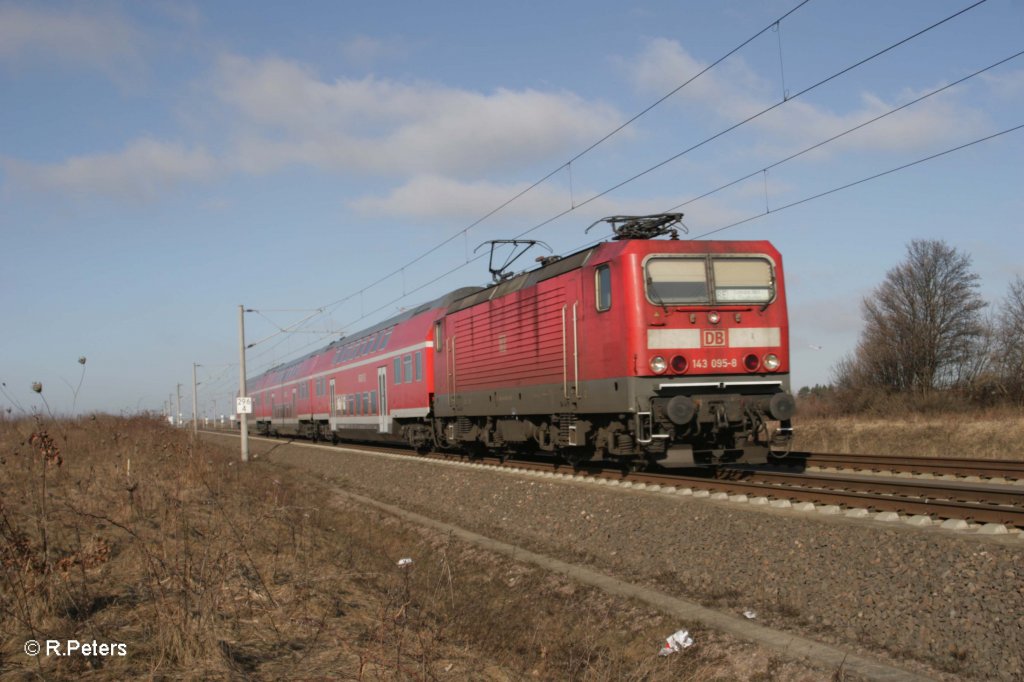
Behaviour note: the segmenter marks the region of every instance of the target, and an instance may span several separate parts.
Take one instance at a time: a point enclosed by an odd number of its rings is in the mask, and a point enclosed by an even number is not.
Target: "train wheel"
[[[593,451],[583,447],[566,447],[559,450],[559,457],[564,461],[572,465],[574,469],[578,469],[591,460],[593,456]]]

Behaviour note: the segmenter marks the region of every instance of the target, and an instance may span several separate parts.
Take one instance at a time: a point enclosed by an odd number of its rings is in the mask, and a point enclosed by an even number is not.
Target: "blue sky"
[[[833,364],[854,348],[861,325],[860,304],[916,238],[940,238],[970,255],[994,311],[1014,276],[1024,274],[1024,131],[1017,131],[784,211],[780,207],[1024,123],[1024,57],[1014,59],[762,174],[758,172],[784,158],[1024,50],[1024,0],[992,0],[822,85],[803,90],[972,4],[966,0],[875,1],[813,0],[566,168],[566,162],[797,6],[799,0],[731,1],[354,3],[0,2],[0,380],[6,384],[0,406],[40,407],[29,386],[39,380],[54,411],[70,412],[82,354],[88,358],[77,410],[158,410],[181,382],[184,412],[189,413],[192,363],[200,363],[200,413],[223,413],[237,386],[237,305],[261,310],[246,316],[248,341],[266,340],[248,351],[251,374],[451,289],[488,283],[487,263],[470,257],[486,239],[513,237],[578,206],[529,233],[562,254],[588,243],[584,229],[602,215],[662,212],[745,175],[755,177],[682,207],[692,237],[771,210],[769,214],[717,234],[724,239],[770,239],[783,253],[788,276],[794,387],[828,381]],[[605,195],[617,184],[778,103],[773,110]],[[465,228],[555,169],[551,178],[464,234]],[[294,333],[273,335],[321,309]]]

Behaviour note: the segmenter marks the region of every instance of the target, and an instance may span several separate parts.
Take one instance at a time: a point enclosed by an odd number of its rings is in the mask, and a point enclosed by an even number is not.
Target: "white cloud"
[[[969,108],[960,101],[957,87],[885,118],[831,144],[826,149],[833,152],[842,149],[878,150],[923,149],[935,143],[958,138],[984,127],[984,113]],[[935,88],[928,88],[917,92],[903,92],[898,101],[888,101],[873,93],[861,93],[860,106],[845,112],[835,112],[804,99],[793,99],[749,123],[753,128],[769,135],[775,146],[797,147],[819,142],[880,115]],[[762,78],[741,58],[733,57],[699,77],[674,96],[682,106],[704,115],[711,115],[728,124],[737,123],[777,103],[780,97],[768,81]],[[694,58],[677,42],[665,39],[651,40],[643,52],[627,65],[637,86],[646,91],[664,94],[705,68],[706,64]]]
[[[987,73],[981,76],[996,95],[1008,99],[1016,99],[1024,97],[1024,70],[1017,70],[1004,73]]]
[[[420,175],[383,196],[367,196],[349,202],[349,207],[363,214],[445,219],[469,222],[486,214],[528,187],[528,183],[504,184],[485,181],[473,181],[465,182],[435,175]],[[568,193],[562,188],[541,185],[512,204],[502,214],[528,219],[545,218],[571,207]]]
[[[615,126],[621,117],[610,107],[563,92],[497,90],[489,94],[425,83],[405,83],[371,78],[324,81],[300,63],[278,59],[254,60],[225,56],[203,87],[220,107],[207,113],[231,131],[216,158],[205,147],[146,138],[134,141],[120,152],[75,157],[49,165],[0,158],[9,184],[40,190],[58,190],[147,200],[178,184],[208,180],[223,172],[268,173],[290,165],[311,166],[336,172],[407,179],[414,176],[487,177],[561,159]],[[398,189],[390,200],[397,206],[411,206],[420,181]],[[385,200],[368,198],[366,206]]]
[[[120,153],[73,157],[57,165],[38,165],[10,159],[0,160],[5,171],[12,183],[24,189],[66,192],[74,194],[97,194],[133,200],[149,200],[182,183],[209,179],[218,172],[218,162],[203,148],[187,149],[181,145],[146,139],[134,141]]]
[[[349,62],[365,66],[385,60],[391,60],[405,56],[409,50],[409,45],[406,39],[392,38],[386,39],[362,35],[358,35],[344,42],[342,46],[342,52]]]
[[[425,83],[402,83],[374,78],[323,80],[298,63],[279,59],[254,61],[238,57],[223,58],[214,87],[222,99],[237,115],[235,122],[244,128],[237,141],[237,165],[251,172],[270,171],[280,166],[294,163],[361,172],[401,175],[415,173],[466,175],[487,172],[489,176],[527,164],[559,158],[602,135],[619,123],[621,116],[609,106],[584,100],[573,93],[499,89],[489,94]]]
[[[486,215],[528,187],[530,183],[513,183],[505,184],[487,181],[463,181],[435,175],[421,175],[383,195],[361,197],[348,202],[348,208],[364,215],[449,221],[466,225]],[[555,181],[540,185],[496,213],[493,220],[511,219],[520,222],[523,229],[560,214],[572,207],[567,187]],[[642,215],[660,212],[673,204],[673,197],[624,198],[603,196],[578,207],[570,222],[573,230],[608,215]],[[713,198],[706,198],[688,208],[684,220],[693,236],[750,217],[750,213]],[[576,199],[591,197],[597,193],[589,189],[577,189]],[[594,227],[594,238],[610,232],[606,226]]]
[[[74,66],[85,65],[107,71],[119,71],[132,68],[137,59],[143,35],[137,29],[123,18],[111,13],[89,14],[43,8],[36,6],[24,7],[9,4],[0,6],[0,60],[16,64],[24,60],[51,62],[55,61]]]

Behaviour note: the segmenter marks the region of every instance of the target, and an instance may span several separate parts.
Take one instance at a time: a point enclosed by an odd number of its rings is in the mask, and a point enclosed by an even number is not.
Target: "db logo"
[[[702,346],[707,347],[722,347],[726,345],[726,334],[725,330],[719,329],[706,329],[702,331]]]

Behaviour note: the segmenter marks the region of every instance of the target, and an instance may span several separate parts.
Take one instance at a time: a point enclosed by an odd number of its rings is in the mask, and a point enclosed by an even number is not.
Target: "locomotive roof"
[[[643,243],[651,244],[680,243],[694,244],[693,253],[700,253],[712,248],[710,245],[727,243],[732,244],[766,243],[759,240],[715,240],[711,241],[689,240],[682,242],[674,240],[625,239],[616,241],[606,241],[546,264],[534,270],[523,272],[506,280],[453,300],[448,307],[449,314],[530,286],[581,267],[588,261],[595,251],[611,248],[619,250],[628,248],[630,244]]]
[[[452,313],[472,306],[487,300],[502,296],[581,267],[600,245],[598,245],[570,255],[542,266],[534,270],[521,273],[504,281],[452,301],[448,307],[448,313]]]

